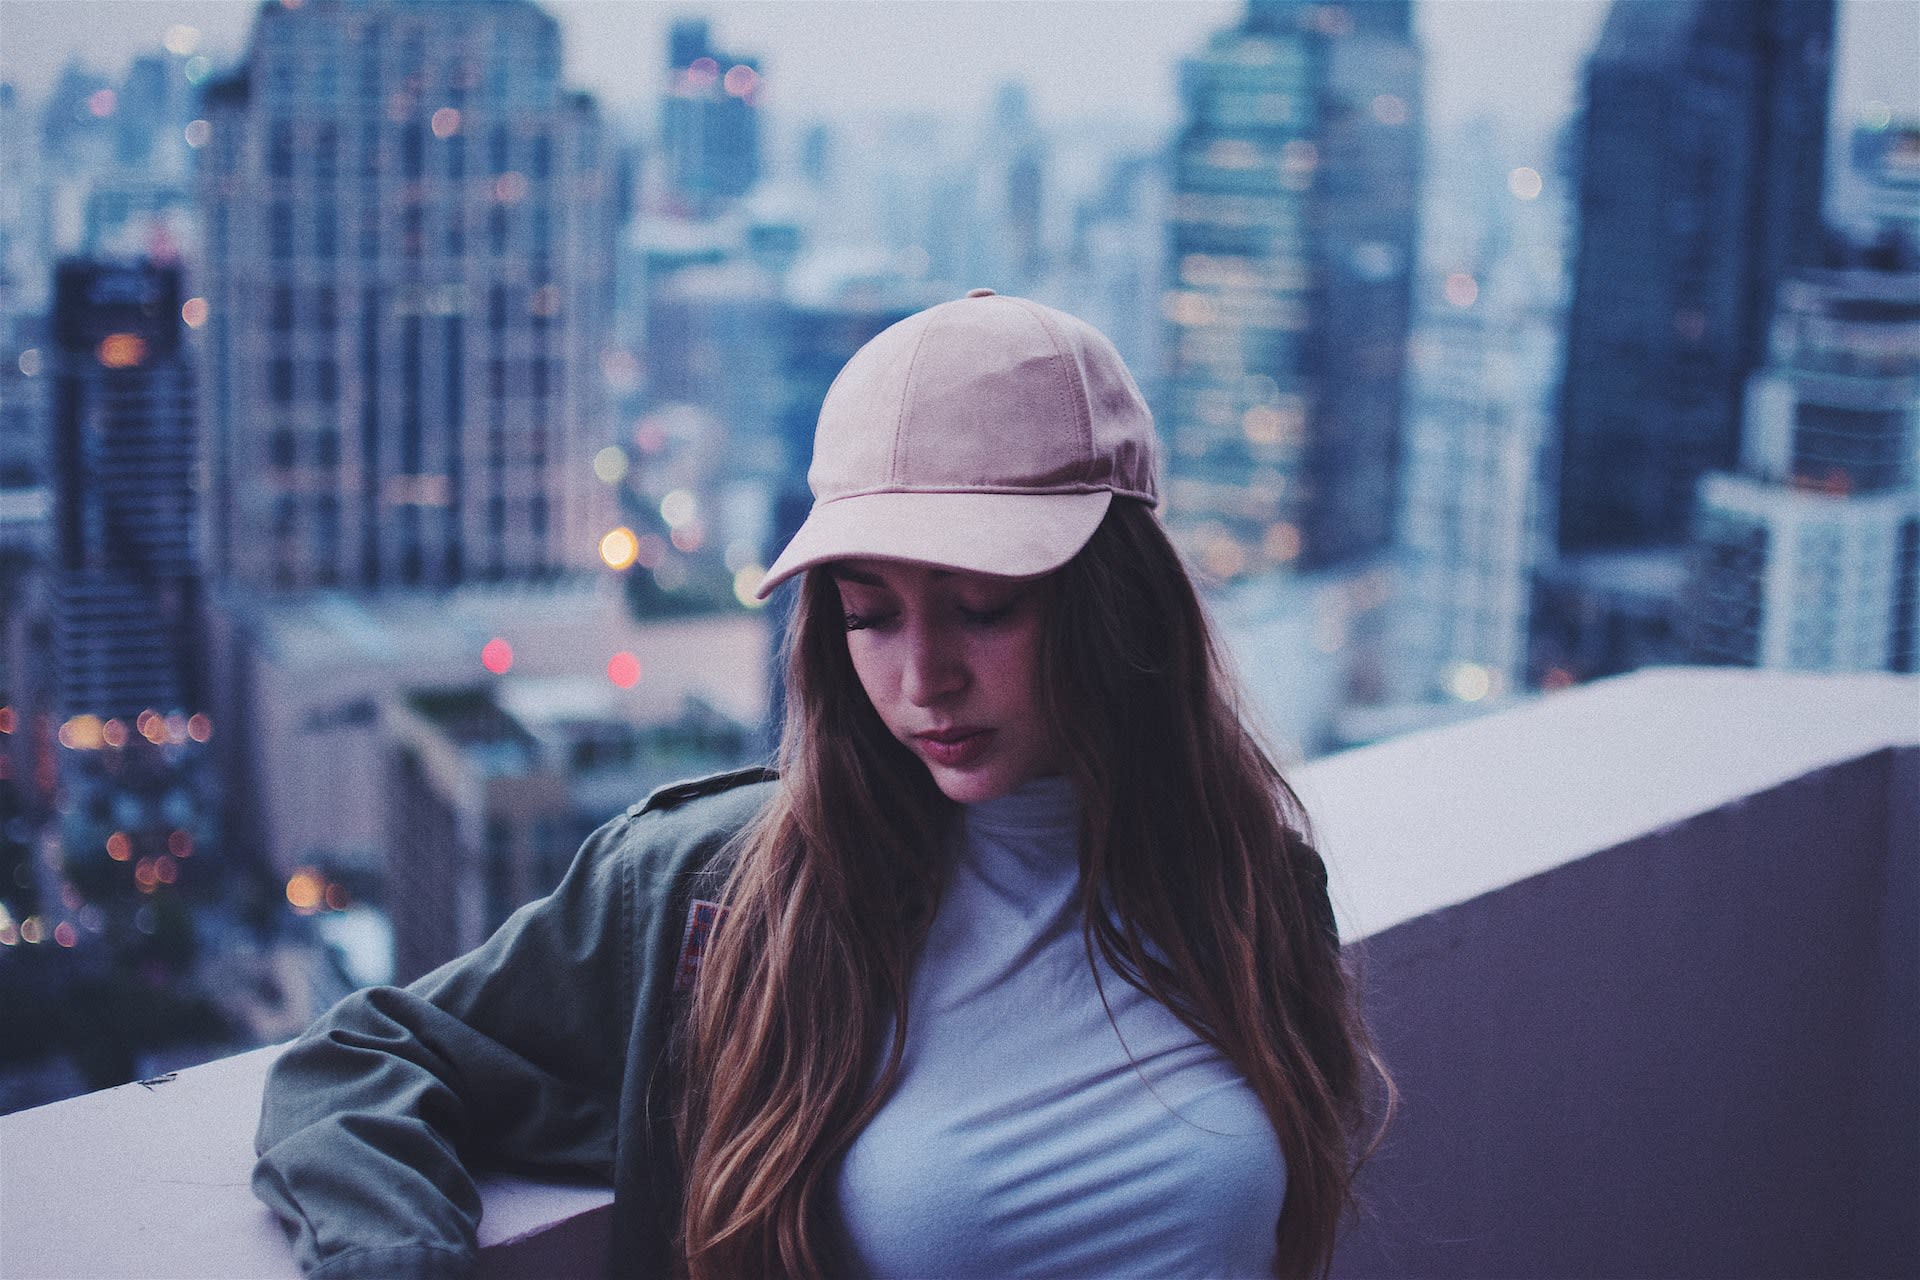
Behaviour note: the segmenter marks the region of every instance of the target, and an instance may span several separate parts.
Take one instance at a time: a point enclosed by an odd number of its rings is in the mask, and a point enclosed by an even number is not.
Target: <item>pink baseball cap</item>
[[[1085,321],[1029,300],[974,289],[965,298],[931,307],[890,326],[857,351],[833,382],[820,411],[808,480],[815,499],[808,518],[773,564],[755,595],[763,598],[785,579],[825,562],[854,558],[898,560],[1009,577],[1042,575],[1069,561],[1091,537],[1115,497],[1156,502],[1153,419],[1114,345]]]

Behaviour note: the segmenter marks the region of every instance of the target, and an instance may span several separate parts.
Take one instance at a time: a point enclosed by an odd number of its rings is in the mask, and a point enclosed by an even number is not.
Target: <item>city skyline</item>
[[[1178,116],[1177,67],[1242,10],[1237,0],[1076,0],[1012,6],[957,0],[886,4],[835,0],[801,3],[729,0],[703,5],[629,4],[603,0],[549,0],[544,6],[561,21],[567,81],[594,93],[614,116],[652,115],[668,28],[675,18],[705,16],[721,44],[761,57],[771,112],[790,124],[913,110],[970,117],[984,113],[998,84],[1016,78],[1029,85],[1038,117],[1047,125],[1098,119],[1169,130]],[[1576,103],[1580,65],[1592,47],[1609,0],[1427,0],[1415,6],[1415,31],[1427,54],[1429,115],[1447,129],[1478,113],[1493,113],[1544,137]],[[159,47],[171,27],[191,26],[216,70],[241,58],[258,4],[241,0],[0,0],[0,76],[31,100],[41,98],[70,57],[112,74],[139,52]],[[1896,117],[1920,114],[1920,78],[1913,75],[1910,51],[1920,46],[1920,0],[1842,0],[1836,34],[1833,126],[1843,131],[1873,102]],[[1511,46],[1523,37],[1528,58],[1515,58]]]

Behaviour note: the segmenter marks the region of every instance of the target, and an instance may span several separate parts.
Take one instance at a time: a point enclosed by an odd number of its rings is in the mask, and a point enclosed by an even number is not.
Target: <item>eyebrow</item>
[[[887,589],[887,583],[877,575],[858,570],[839,563],[827,565],[828,575],[838,581],[845,581],[864,586],[880,589]],[[949,578],[954,576],[950,570],[934,569],[931,575],[936,579]]]

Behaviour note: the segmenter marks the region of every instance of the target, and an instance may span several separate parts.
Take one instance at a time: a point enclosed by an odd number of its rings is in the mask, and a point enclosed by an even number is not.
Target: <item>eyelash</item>
[[[974,610],[958,605],[957,611],[963,621],[972,627],[986,628],[994,626],[1006,620],[1015,612],[1017,601],[990,610]],[[862,614],[849,610],[844,613],[844,629],[849,632],[870,629],[884,625],[897,615],[891,614]]]

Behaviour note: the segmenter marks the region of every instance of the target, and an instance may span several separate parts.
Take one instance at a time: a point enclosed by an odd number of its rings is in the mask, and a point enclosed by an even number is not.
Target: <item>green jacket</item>
[[[662,789],[591,835],[554,893],[517,911],[482,947],[403,988],[374,988],[353,994],[320,1019],[280,1057],[267,1080],[252,1189],[287,1222],[302,1270],[325,1277],[465,1277],[475,1273],[480,1203],[468,1163],[587,1172],[613,1182],[612,1269],[622,1275],[665,1276],[680,1202],[679,1175],[669,1120],[673,1090],[666,1066],[675,988],[694,899],[716,899],[724,872],[716,856],[771,797],[773,774],[750,768]]]

